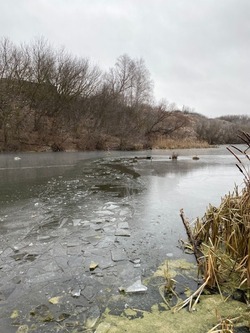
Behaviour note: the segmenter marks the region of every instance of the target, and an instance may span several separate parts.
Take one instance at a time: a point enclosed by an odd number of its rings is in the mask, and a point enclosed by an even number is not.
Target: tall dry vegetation
[[[197,259],[200,271],[203,276],[204,282],[197,292],[183,303],[181,307],[189,303],[191,308],[196,304],[200,295],[205,288],[215,289],[222,293],[230,296],[234,294],[236,290],[241,292],[242,299],[249,302],[250,298],[250,197],[250,176],[247,164],[250,160],[249,152],[250,150],[250,135],[243,131],[241,138],[246,145],[246,149],[241,149],[235,146],[227,149],[235,156],[237,163],[237,167],[244,176],[244,181],[245,185],[240,193],[236,187],[234,192],[227,195],[223,198],[219,207],[215,207],[210,205],[202,219],[198,219],[192,229],[182,213],[181,215]]]

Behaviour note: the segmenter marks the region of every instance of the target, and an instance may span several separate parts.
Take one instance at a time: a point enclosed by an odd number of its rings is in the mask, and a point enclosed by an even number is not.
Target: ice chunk
[[[111,254],[112,260],[116,262],[117,261],[122,261],[127,259],[127,256],[125,251],[123,250],[125,249],[115,249],[111,251]]]
[[[118,224],[118,229],[129,229],[129,225],[128,222],[122,222]]]
[[[96,213],[103,216],[107,216],[114,215],[114,212],[113,212],[109,210],[98,210],[100,211],[96,211]]]
[[[82,220],[80,219],[74,219],[72,220],[74,228],[75,226],[79,226],[80,225]]]
[[[132,285],[131,285],[127,287],[121,287],[120,286],[119,291],[127,293],[138,293],[145,292],[147,291],[147,287],[146,286],[142,284],[141,279],[136,280]]]
[[[131,236],[130,232],[126,229],[117,229],[115,232],[115,236],[131,237],[129,236]]]
[[[90,271],[94,271],[98,266],[98,263],[97,263],[93,261],[92,260],[89,267]]]
[[[74,297],[79,297],[81,293],[81,289],[80,288],[76,288],[72,290],[71,291],[71,295]]]

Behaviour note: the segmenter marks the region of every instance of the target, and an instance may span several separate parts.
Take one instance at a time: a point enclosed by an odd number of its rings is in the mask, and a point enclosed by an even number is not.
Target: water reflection
[[[141,194],[140,200],[143,206],[140,209],[141,215],[137,222],[137,227],[147,230],[157,235],[157,241],[166,249],[166,244],[173,244],[173,238],[177,242],[179,238],[186,238],[185,232],[179,214],[181,208],[183,208],[190,221],[203,216],[209,203],[216,206],[219,205],[222,197],[235,189],[235,185],[242,186],[243,182],[242,176],[235,166],[232,158],[227,158],[228,163],[223,164],[224,156],[216,156],[216,163],[212,162],[197,161],[193,162],[188,159],[178,160],[174,162],[160,162],[147,166],[147,171],[144,176],[147,182],[147,190]],[[172,247],[172,245],[170,245],[170,252]]]
[[[187,150],[177,150],[179,157],[177,161],[168,160],[173,151],[127,152],[117,152],[63,153],[28,153],[18,154],[19,159],[15,160],[16,154],[0,154],[0,202],[37,197],[52,178],[59,178],[59,183],[68,179],[82,179],[80,186],[86,190],[86,184],[92,176],[96,182],[91,185],[98,191],[105,191],[118,196],[132,195],[139,192],[129,184],[124,184],[124,178],[121,183],[114,176],[109,183],[105,181],[100,183],[98,178],[105,176],[108,161],[108,172],[106,176],[118,173],[126,174],[137,179],[139,175],[147,177],[146,182],[147,191],[145,196],[140,199],[146,201],[146,206],[158,210],[157,201],[165,206],[171,201],[171,208],[175,208],[175,205],[188,206],[189,213],[193,216],[195,212],[200,212],[209,201],[218,204],[221,196],[234,188],[234,183],[242,184],[242,177],[235,167],[235,159],[227,150],[224,145],[219,148]],[[89,168],[85,167],[87,161],[98,160],[105,158],[101,166],[94,164]],[[114,158],[132,157],[132,163],[126,166]],[[136,163],[134,157],[139,156],[145,157],[150,154],[153,160],[141,159]],[[191,160],[194,155],[201,157],[198,161]]]

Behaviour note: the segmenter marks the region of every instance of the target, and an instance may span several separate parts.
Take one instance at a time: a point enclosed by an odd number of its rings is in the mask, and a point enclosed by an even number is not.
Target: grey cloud
[[[127,53],[132,57],[143,57],[155,83],[155,94],[158,99],[165,98],[180,105],[187,105],[194,107],[196,111],[212,117],[224,114],[247,114],[250,100],[249,94],[250,50],[249,38],[250,32],[250,0],[161,0],[50,0],[11,0],[0,2],[0,28],[3,35],[8,36],[14,42],[24,41],[28,42],[35,36],[43,36],[56,46],[64,45],[67,50],[74,54],[84,57],[88,57],[105,69],[114,65],[116,58],[123,53]]]

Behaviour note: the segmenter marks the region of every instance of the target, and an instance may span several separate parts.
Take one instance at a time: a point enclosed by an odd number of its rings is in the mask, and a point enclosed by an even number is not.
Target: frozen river
[[[179,156],[177,160],[171,160],[172,151],[116,152],[66,153],[40,153],[0,154],[0,326],[3,333],[16,332],[21,327],[28,329],[34,328],[36,332],[54,332],[60,328],[60,332],[68,332],[71,324],[74,329],[87,329],[94,332],[95,324],[112,297],[119,294],[118,288],[127,289],[135,283],[149,277],[166,258],[186,258],[194,260],[180,249],[178,240],[187,238],[179,215],[181,207],[190,221],[204,214],[209,203],[218,207],[222,196],[233,191],[235,184],[242,186],[243,177],[235,166],[236,160],[227,150],[224,145],[218,148],[186,150],[176,150]],[[154,288],[149,288],[139,300],[134,293],[124,300],[124,304],[119,300],[118,308],[130,302],[138,308],[138,302],[146,308],[150,307],[152,299],[157,300]],[[195,155],[199,156],[198,160],[191,159]],[[58,301],[53,305],[53,299]]]

